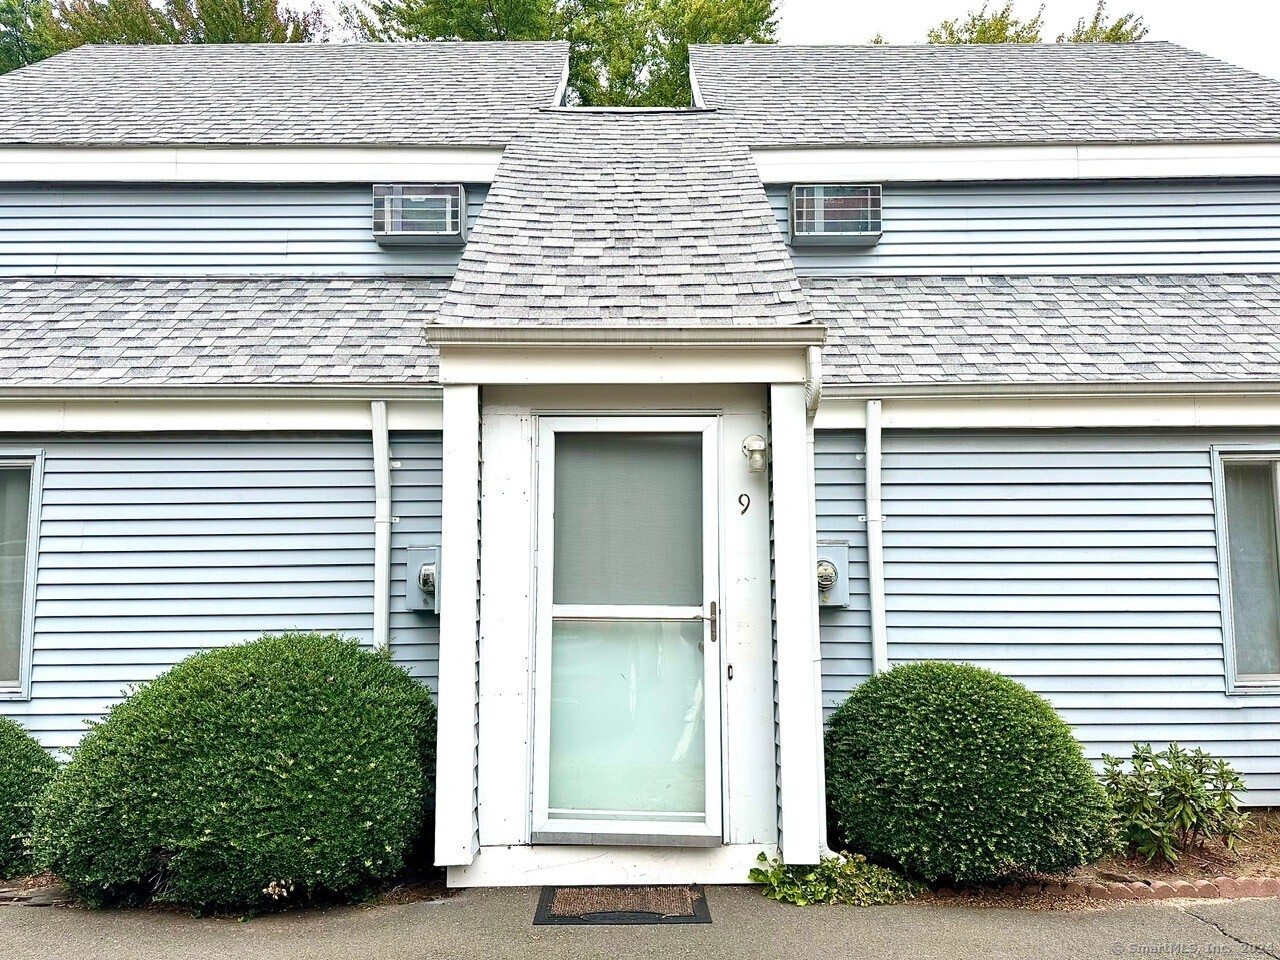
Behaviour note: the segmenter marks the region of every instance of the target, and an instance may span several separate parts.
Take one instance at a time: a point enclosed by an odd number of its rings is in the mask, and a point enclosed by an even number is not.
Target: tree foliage
[[[52,13],[49,0],[0,0],[0,74],[37,62],[58,51],[51,37]]]
[[[54,11],[53,38],[59,49],[67,49],[85,43],[133,43],[144,44],[286,42],[303,42],[320,38],[324,32],[324,17],[318,6],[304,13],[282,6],[275,0],[165,0],[163,6],[154,6],[147,0],[60,0]]]
[[[1144,22],[1143,16],[1130,12],[1124,14],[1109,22],[1105,16],[1106,0],[1098,0],[1092,19],[1080,18],[1073,32],[1069,35],[1059,36],[1058,42],[1066,41],[1075,43],[1092,42],[1118,43],[1139,41],[1148,35],[1150,29]]]
[[[1035,16],[1028,20],[1022,20],[1015,16],[1012,1],[989,13],[989,4],[984,3],[980,10],[969,12],[964,19],[946,20],[928,32],[928,43],[949,45],[999,43],[1041,43],[1042,18],[1044,7],[1040,7]]]
[[[1042,43],[1042,33],[1044,5],[1040,6],[1033,18],[1022,20],[1015,15],[1013,2],[1008,2],[993,11],[987,2],[978,10],[969,12],[965,18],[944,21],[928,32],[928,43],[935,44]],[[1110,21],[1106,15],[1106,0],[1097,0],[1092,18],[1080,18],[1071,34],[1059,35],[1057,42],[1131,42],[1143,39],[1150,32],[1142,16],[1130,11]]]
[[[688,72],[688,46],[693,43],[772,43],[777,29],[776,0],[367,0],[353,0],[342,8],[344,19],[360,38],[374,40],[563,40],[571,44],[569,86],[572,101],[583,106],[688,106],[692,100]]]

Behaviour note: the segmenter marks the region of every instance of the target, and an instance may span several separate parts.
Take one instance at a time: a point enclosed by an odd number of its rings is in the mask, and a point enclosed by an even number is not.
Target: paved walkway
[[[1228,957],[1280,957],[1280,900],[1179,901],[1070,912],[1054,912],[926,906],[796,908],[770,903],[750,888],[709,888],[713,925],[590,928],[530,926],[538,891],[529,889],[466,891],[443,902],[379,908],[349,908],[278,915],[247,921],[197,919],[152,911],[88,911],[72,908],[0,907],[0,940],[6,960],[161,958],[165,960],[268,960],[441,958],[446,959],[653,958],[657,960],[777,960],[784,958],[896,958],[952,960],[987,958]]]

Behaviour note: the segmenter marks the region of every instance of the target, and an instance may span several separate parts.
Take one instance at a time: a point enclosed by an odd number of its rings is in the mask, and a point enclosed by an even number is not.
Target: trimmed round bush
[[[159,901],[205,910],[257,908],[275,903],[362,896],[403,868],[405,855],[422,828],[434,773],[435,711],[429,692],[388,659],[335,634],[289,633],[191,656],[152,682],[140,686],[90,729],[37,810],[35,837],[38,855],[90,905]]]
[[[0,878],[23,875],[35,869],[29,846],[36,802],[45,791],[58,768],[57,762],[21,727],[9,719],[0,717]]]
[[[926,661],[897,667],[864,682],[831,717],[826,738],[828,794],[840,830],[849,848],[898,865],[909,873],[931,881],[986,882],[1025,872],[1059,872],[1097,860],[1113,846],[1110,804],[1071,730],[1044,699],[1004,676],[969,665]]]

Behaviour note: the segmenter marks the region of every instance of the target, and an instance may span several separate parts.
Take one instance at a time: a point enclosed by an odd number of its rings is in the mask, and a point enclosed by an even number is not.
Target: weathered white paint
[[[866,496],[865,515],[868,570],[868,605],[869,609],[872,671],[878,673],[888,669],[885,599],[883,533],[884,518],[881,492],[882,402],[877,400],[868,400],[865,409],[865,472]]]
[[[677,884],[681,883],[744,884],[761,851],[776,857],[776,844],[750,843],[698,849],[667,847],[498,846],[483,848],[470,866],[449,868],[448,884],[452,887],[496,886]]]
[[[948,396],[945,386],[932,392],[932,396],[882,396],[882,429],[1023,429],[1189,427],[1239,427],[1280,425],[1280,395],[1258,393],[1235,396],[1199,395],[1161,395],[1178,388],[1152,384],[1149,388],[1157,396],[1144,396],[1131,393],[1107,396],[1102,390],[1078,396],[1044,395],[1031,388],[1021,387],[1021,395],[995,395],[986,397]],[[815,423],[819,429],[862,429],[866,422],[866,398],[828,397],[819,409]]]
[[[375,500],[374,513],[373,626],[373,646],[380,651],[389,649],[389,618],[391,565],[391,528],[393,520],[391,506],[391,464],[386,401],[371,401],[371,429]]]
[[[299,146],[218,147],[214,146],[7,146],[0,148],[0,181],[115,182],[333,183],[342,182],[492,182],[503,148],[400,147],[396,146]]]
[[[783,350],[776,347],[671,347],[649,346],[542,350],[535,348],[472,348],[441,345],[441,383],[480,382],[502,384],[551,384],[574,383],[616,384],[705,384],[786,382],[803,383],[806,372],[804,347]]]
[[[449,386],[444,392],[444,455],[443,459],[440,585],[441,590],[435,855],[437,865],[454,866],[472,863],[478,847],[477,831],[478,651],[479,493],[481,455],[479,389],[473,385]]]
[[[551,869],[563,860],[563,850],[577,850],[577,861],[606,864],[612,877],[630,860],[615,847],[530,846],[533,767],[534,663],[536,551],[536,469],[534,432],[538,417],[613,414],[652,415],[713,415],[721,422],[719,511],[723,518],[718,544],[723,570],[720,624],[724,830],[728,842],[750,844],[755,852],[776,843],[770,631],[768,492],[764,476],[749,473],[740,445],[747,435],[766,432],[763,388],[738,385],[695,387],[676,391],[651,385],[619,385],[604,393],[591,386],[490,386],[484,390],[479,718],[482,731],[501,730],[503,735],[480,740],[478,777],[480,854],[472,867],[450,870],[451,885],[511,883],[506,857],[517,857],[519,869]],[[692,875],[703,882],[741,882],[746,868],[719,872],[719,847],[677,852],[679,862],[706,864]],[[667,863],[659,849],[639,850],[640,863]],[[594,870],[585,869],[574,882],[589,882]],[[750,506],[744,514],[738,497],[746,493]]]
[[[825,790],[823,782],[822,741],[817,732],[822,712],[815,666],[820,660],[815,623],[817,603],[814,500],[806,439],[806,412],[804,384],[781,384],[770,387],[771,499],[773,511],[774,577],[781,843],[784,857],[789,863],[816,863],[825,848]]]
[[[883,182],[1202,177],[1272,177],[1280,175],[1280,143],[1243,143],[1211,144],[1179,143],[1175,144],[1113,144],[972,146],[960,145],[884,147],[755,147],[751,152],[761,179],[767,183],[878,181]]]
[[[0,399],[0,433],[102,433],[178,432],[311,431],[370,431],[373,426],[370,403],[367,399],[337,400],[320,398],[311,400],[210,399],[34,400]],[[394,432],[442,429],[442,402],[437,398],[387,402],[387,427]]]

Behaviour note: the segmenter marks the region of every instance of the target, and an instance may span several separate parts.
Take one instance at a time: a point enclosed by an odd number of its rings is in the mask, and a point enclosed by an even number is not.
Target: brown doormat
[[[659,886],[543,887],[534,921],[534,925],[595,925],[711,923],[711,919],[703,889],[700,885]]]

